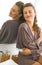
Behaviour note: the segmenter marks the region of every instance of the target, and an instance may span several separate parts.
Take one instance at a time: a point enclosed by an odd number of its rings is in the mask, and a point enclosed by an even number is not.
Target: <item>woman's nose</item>
[[[29,16],[29,13],[26,14]]]

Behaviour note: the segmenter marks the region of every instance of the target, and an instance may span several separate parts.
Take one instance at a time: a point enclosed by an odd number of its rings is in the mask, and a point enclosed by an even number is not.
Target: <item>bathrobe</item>
[[[39,51],[38,38],[38,33],[37,32],[33,33],[35,34],[33,35],[29,26],[29,25],[26,24],[28,23],[22,23],[19,27],[19,29],[17,39],[17,43],[16,47],[20,49],[26,48],[30,49],[32,53],[29,55],[22,55],[19,51],[18,58],[19,56],[18,64],[21,65],[32,65],[34,63],[38,60],[40,55]]]
[[[3,43],[9,43],[7,44],[11,43],[15,43],[17,36],[17,34],[19,26],[19,21],[13,20],[9,20],[5,22],[2,27],[0,31],[0,44]]]

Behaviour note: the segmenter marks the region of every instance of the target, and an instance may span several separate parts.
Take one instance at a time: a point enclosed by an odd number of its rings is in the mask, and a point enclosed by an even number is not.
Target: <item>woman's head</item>
[[[10,11],[9,16],[16,20],[18,20],[21,16],[22,18],[23,13],[23,9],[24,3],[20,1],[18,2],[16,2],[15,5],[14,4]]]
[[[27,3],[24,5],[23,12],[25,20],[29,22],[34,23],[36,15],[36,12],[34,7],[31,3]]]

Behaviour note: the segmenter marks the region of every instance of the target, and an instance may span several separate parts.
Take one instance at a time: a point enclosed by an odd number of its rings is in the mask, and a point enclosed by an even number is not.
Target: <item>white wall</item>
[[[37,12],[38,24],[41,28],[42,31],[42,0],[37,0],[36,8]]]

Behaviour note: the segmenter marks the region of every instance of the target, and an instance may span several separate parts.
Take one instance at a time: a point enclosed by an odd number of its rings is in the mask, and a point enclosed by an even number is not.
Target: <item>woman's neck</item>
[[[33,36],[34,36],[34,31],[33,26],[31,22],[26,22],[29,26]]]
[[[27,21],[26,22],[29,26],[31,29],[33,25],[31,22]]]
[[[12,18],[12,20],[14,20],[18,21],[19,19]]]

